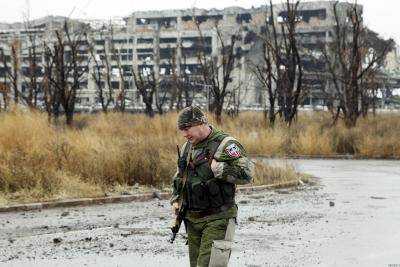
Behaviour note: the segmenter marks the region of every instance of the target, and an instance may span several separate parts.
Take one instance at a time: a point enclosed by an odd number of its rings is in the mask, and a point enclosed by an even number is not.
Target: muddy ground
[[[238,229],[230,266],[385,266],[400,264],[400,161],[316,160],[291,160],[298,170],[320,177],[319,182],[315,185],[306,185],[296,188],[237,195],[239,208]],[[170,208],[167,201],[155,199],[149,202],[55,209],[38,211],[0,214],[0,266],[188,266],[187,249],[183,237],[179,237],[174,245],[168,244],[170,217]],[[274,165],[282,161],[273,161]]]

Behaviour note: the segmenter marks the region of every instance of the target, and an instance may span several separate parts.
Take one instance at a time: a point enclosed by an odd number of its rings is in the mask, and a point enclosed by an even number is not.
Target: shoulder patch
[[[231,144],[225,148],[225,151],[230,157],[235,158],[239,158],[241,156],[241,152],[239,147],[234,143],[232,144]]]

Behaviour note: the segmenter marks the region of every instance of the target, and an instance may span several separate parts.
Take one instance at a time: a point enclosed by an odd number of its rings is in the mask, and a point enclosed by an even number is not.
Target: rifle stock
[[[170,243],[173,243],[180,229],[182,223],[185,216],[186,211],[185,204],[184,206],[182,202],[181,204],[176,215],[176,217],[172,224],[170,229],[171,229],[172,234],[170,239],[169,240]]]

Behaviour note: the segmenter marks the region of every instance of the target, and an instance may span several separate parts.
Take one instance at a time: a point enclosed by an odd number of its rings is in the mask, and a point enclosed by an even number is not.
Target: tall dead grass
[[[176,157],[176,144],[181,144],[184,140],[176,130],[177,113],[173,113],[149,119],[143,115],[121,114],[117,113],[77,116],[76,127],[72,129],[62,126],[56,127],[48,123],[47,118],[44,114],[17,110],[12,112],[0,114],[0,204],[12,200],[27,201],[102,195],[113,188],[125,185],[143,184],[163,187],[168,185],[175,169]],[[331,127],[329,115],[322,113],[300,115],[296,123],[290,128],[278,122],[275,128],[267,127],[262,113],[244,112],[237,118],[224,117],[224,125],[217,126],[234,136],[243,143],[249,153],[253,155],[273,156],[294,155],[316,155],[327,156],[350,153],[360,157],[377,158],[400,158],[400,142],[397,135],[400,131],[400,117],[395,115],[361,119],[357,127],[349,130],[341,124]],[[291,178],[295,175],[289,169],[286,173],[273,168],[259,168],[257,183],[270,183]]]

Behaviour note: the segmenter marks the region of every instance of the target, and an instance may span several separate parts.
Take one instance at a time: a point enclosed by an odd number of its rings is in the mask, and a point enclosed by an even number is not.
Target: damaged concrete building
[[[125,89],[127,110],[142,110],[144,106],[141,96],[136,87],[133,77],[134,71],[153,71],[162,91],[162,81],[170,78],[174,71],[186,74],[192,85],[190,97],[194,104],[206,107],[210,99],[209,85],[201,82],[201,67],[198,57],[199,49],[209,57],[217,57],[221,52],[220,36],[229,44],[229,37],[233,34],[237,34],[241,37],[235,45],[235,65],[228,88],[229,93],[226,100],[226,107],[240,104],[241,109],[261,109],[265,104],[264,90],[255,78],[249,64],[257,62],[261,55],[258,35],[266,20],[270,17],[268,6],[262,6],[257,8],[246,9],[237,7],[230,7],[222,10],[212,9],[208,10],[202,9],[172,10],[135,12],[125,18],[119,23],[114,22],[111,30],[108,24],[95,21],[80,21],[80,23],[91,26],[88,41],[94,49],[95,60],[108,57],[111,68],[110,84],[113,90],[113,97],[117,99],[119,90]],[[28,33],[37,32],[37,43],[41,44],[45,40],[55,39],[51,32],[62,24],[62,18],[49,17],[30,24],[29,30],[22,24],[0,25],[0,49],[5,53],[5,58],[12,66],[12,58],[10,44],[16,40],[20,41],[19,50],[21,77],[18,82],[22,93],[26,91],[27,84],[23,77],[27,72],[27,54],[30,43]],[[333,12],[333,5],[336,1],[301,2],[299,12],[298,32],[305,47],[310,50],[319,50],[321,45],[330,42],[330,33],[335,23]],[[92,62],[88,64],[87,74],[81,82],[77,102],[78,109],[85,110],[99,109],[99,101],[96,91],[96,82],[92,77],[94,66]],[[308,75],[309,82],[313,87],[303,104],[324,105],[324,100],[320,90],[323,85],[313,82],[313,77]],[[277,23],[281,23],[286,15],[284,5],[274,5]],[[42,78],[44,71],[40,66],[45,61],[38,45],[38,71]],[[304,64],[306,72],[321,67],[305,59]],[[4,65],[0,62],[0,80],[7,75]],[[89,60],[91,56],[86,47],[82,44],[82,54]],[[350,3],[340,3],[339,7],[342,13],[350,7]],[[214,29],[217,21],[222,35]],[[37,82],[40,88],[40,77]],[[166,94],[167,101],[170,95]]]

